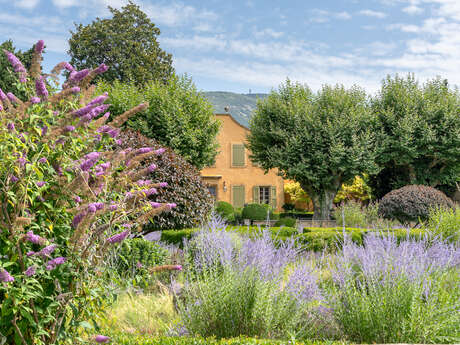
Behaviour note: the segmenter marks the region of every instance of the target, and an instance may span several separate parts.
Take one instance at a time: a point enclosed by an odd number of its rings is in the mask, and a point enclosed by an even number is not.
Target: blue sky
[[[382,78],[389,74],[414,72],[421,81],[438,75],[449,80],[451,84],[460,85],[460,0],[325,0],[321,1],[295,0],[276,1],[262,0],[219,1],[215,0],[187,1],[135,0],[161,30],[159,40],[162,48],[172,54],[177,72],[190,74],[199,89],[207,91],[267,92],[276,87],[287,78],[307,84],[316,91],[322,84],[342,83],[347,86],[358,84],[372,93],[378,89]],[[0,42],[11,38],[17,48],[26,49],[40,39],[44,39],[47,46],[45,58],[45,70],[50,70],[56,63],[67,60],[67,41],[74,23],[89,23],[97,17],[109,17],[107,6],[118,7],[125,5],[125,0],[0,0]]]

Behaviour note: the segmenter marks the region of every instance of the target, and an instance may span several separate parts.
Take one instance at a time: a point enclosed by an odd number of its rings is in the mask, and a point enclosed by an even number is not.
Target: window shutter
[[[232,147],[232,166],[239,167],[243,167],[245,164],[245,149],[243,144],[233,144]]]
[[[253,189],[253,202],[259,204],[260,202],[260,190],[259,186],[254,186]]]
[[[277,203],[276,196],[277,198],[276,188],[275,186],[271,186],[270,189],[270,194],[271,206],[274,211],[277,207]]]
[[[232,196],[233,206],[236,208],[240,208],[244,207],[245,201],[245,190],[244,186],[232,186]]]

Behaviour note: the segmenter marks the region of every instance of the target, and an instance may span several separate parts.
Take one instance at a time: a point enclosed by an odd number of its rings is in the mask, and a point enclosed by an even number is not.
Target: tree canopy
[[[139,131],[144,135],[157,141],[171,148],[191,164],[200,169],[213,164],[218,151],[217,135],[220,125],[214,116],[212,106],[203,94],[198,91],[190,78],[186,76],[179,76],[173,75],[165,84],[159,81],[152,81],[141,87],[130,84],[124,84],[117,81],[111,84],[106,82],[99,82],[97,89],[98,93],[109,92],[109,97],[108,101],[111,105],[109,109],[112,115],[117,115],[129,110],[132,106],[146,101],[150,104],[147,110],[132,117],[128,122],[128,126]]]
[[[397,76],[393,77],[388,76],[382,83],[381,89],[377,96],[372,99],[372,110],[376,117],[375,130],[378,135],[378,143],[379,151],[376,162],[383,168],[379,174],[370,177],[370,184],[376,196],[380,198],[390,191],[406,185],[425,185],[437,187],[455,186],[455,182],[460,180],[460,99],[458,90],[450,89],[447,81],[439,78],[427,81],[423,86],[417,82],[413,75],[409,75],[405,78]]]
[[[325,86],[315,95],[308,87],[288,80],[266,98],[259,101],[250,123],[250,133],[248,137],[248,147],[252,153],[250,158],[266,170],[276,168],[283,177],[297,181],[312,199],[314,206],[314,219],[330,219],[333,200],[342,183],[351,181],[358,175],[368,172],[376,173],[378,169],[375,163],[375,139],[371,129],[373,118],[368,106],[365,92],[356,86],[346,90],[343,86]]]
[[[130,1],[127,5],[118,10],[109,6],[109,9],[114,18],[106,19],[97,18],[89,25],[75,24],[75,32],[70,31],[72,35],[69,41],[69,54],[71,58],[70,64],[79,69],[94,68],[103,63],[109,66],[109,70],[97,78],[111,82],[118,80],[125,82],[132,82],[138,85],[142,85],[151,80],[166,81],[174,71],[172,65],[172,56],[161,49],[157,40],[160,30],[155,25],[139,7]]]

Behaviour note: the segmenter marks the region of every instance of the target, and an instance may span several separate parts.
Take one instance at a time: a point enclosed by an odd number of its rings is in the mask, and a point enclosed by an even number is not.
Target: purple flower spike
[[[75,130],[75,126],[69,125],[65,127],[64,130],[66,132],[71,132]]]
[[[26,80],[25,75],[26,77],[26,70],[21,62],[15,55],[10,52],[6,50],[4,50],[8,60],[11,64],[12,65],[15,72],[20,74],[20,82],[25,82]]]
[[[100,74],[105,72],[109,69],[108,68],[105,64],[101,64],[98,68],[93,71],[97,74]]]
[[[157,170],[157,166],[155,164],[151,164],[148,168],[148,172],[153,172],[156,168]]]
[[[75,71],[74,67],[67,62],[65,62],[64,67],[67,71],[71,72]]]
[[[162,155],[166,150],[165,148],[161,148],[159,149],[158,149],[154,151],[156,155]]]
[[[139,269],[144,267],[142,263],[138,261],[136,264],[136,267]]]
[[[0,100],[5,101],[7,98],[6,94],[5,94],[1,88],[0,89]]]
[[[79,92],[80,92],[80,87],[72,87],[71,90],[71,92],[75,94]]]
[[[143,147],[145,148],[141,148],[136,151],[136,154],[143,154],[153,151],[153,148],[149,147]]]
[[[19,181],[19,178],[14,175],[11,175],[10,180],[12,183],[17,183],[15,182]]]
[[[180,270],[182,270],[182,266],[180,265],[175,265],[171,268],[174,270],[182,271]]]
[[[43,126],[41,129],[41,136],[45,136],[47,134],[48,128],[47,126]]]
[[[38,162],[42,164],[46,163],[47,162],[47,158],[43,157],[39,159]]]
[[[52,245],[50,245],[42,249],[38,254],[39,255],[43,257],[47,257],[48,256],[52,253],[53,253],[57,246],[54,244]]]
[[[94,339],[97,343],[108,343],[110,340],[110,338],[106,336],[102,335],[96,335]]]
[[[118,205],[117,204],[113,204],[109,206],[110,211],[114,211],[118,209]]]
[[[121,145],[122,144],[122,140],[121,139],[117,139],[116,141],[115,139],[115,143],[118,145]]]
[[[78,214],[73,218],[72,225],[72,226],[74,229],[77,228],[78,225],[83,219],[86,215],[86,212],[83,212]]]
[[[96,203],[92,203],[88,205],[88,211],[92,213],[97,212],[95,211],[102,210],[104,208],[105,204],[100,202]]]
[[[175,203],[167,203],[166,206],[170,209],[177,207],[177,204]]]
[[[160,182],[159,185],[159,187],[163,187],[161,188],[166,187],[168,186],[168,183],[166,182]]]
[[[107,239],[107,242],[112,244],[115,243],[119,243],[121,242],[129,235],[130,231],[131,230],[127,230],[123,232],[122,232],[111,237]]]
[[[30,231],[26,233],[25,238],[28,241],[32,243],[42,245],[46,243],[46,240],[38,235],[36,235],[31,231]]]
[[[158,208],[162,206],[162,204],[157,202],[150,202],[150,205],[154,208]]]
[[[11,132],[15,131],[15,127],[14,123],[8,123],[7,125],[7,129]]]
[[[45,84],[44,79],[41,75],[40,78],[37,79],[35,84],[36,90],[37,95],[43,98],[47,98],[49,94]]]
[[[44,42],[43,40],[39,40],[35,46],[35,52],[39,53],[40,55],[43,51],[44,47]]]
[[[46,270],[51,270],[55,269],[57,265],[59,265],[63,264],[66,260],[66,258],[62,257],[58,257],[54,259],[48,261],[46,265]]]
[[[36,274],[36,269],[34,265],[33,265],[29,267],[28,267],[26,271],[25,270],[25,275],[28,277],[30,277]]]
[[[74,199],[75,202],[77,203],[81,203],[82,200],[81,199],[79,196],[75,196]]]
[[[37,97],[32,97],[30,100],[31,103],[33,104],[37,104],[41,102],[41,99]]]
[[[26,253],[27,258],[28,257],[36,255],[37,253],[33,251],[30,251]]]
[[[87,104],[92,106],[99,105],[105,102],[108,98],[108,94],[106,91],[105,93],[95,98]]]
[[[0,281],[3,282],[12,282],[14,281],[14,277],[11,276],[9,272],[4,269],[1,269],[0,267]]]
[[[15,103],[19,103],[19,100],[17,98],[13,93],[9,92],[7,94],[7,98],[11,101],[9,102]]]
[[[74,73],[70,75],[70,80],[77,82],[78,82],[85,78],[89,73],[90,72],[89,69],[85,69]]]
[[[25,158],[24,157],[21,157],[17,160],[19,164],[21,167],[24,167],[27,162]]]
[[[36,183],[38,187],[42,187],[47,183],[44,181],[40,181]]]
[[[100,157],[100,153],[98,152],[92,152],[88,154],[83,158],[88,159],[94,160],[99,158]]]

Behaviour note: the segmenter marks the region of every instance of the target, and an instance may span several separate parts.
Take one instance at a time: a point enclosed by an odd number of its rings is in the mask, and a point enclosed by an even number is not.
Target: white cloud
[[[213,21],[217,19],[218,15],[212,11],[202,9],[198,9],[192,6],[181,3],[172,3],[168,5],[150,4],[145,4],[142,8],[152,19],[154,23],[170,26],[178,26],[187,24],[192,21],[200,22],[201,21]]]
[[[320,9],[315,9],[311,11],[312,15],[310,19],[309,20],[310,22],[319,23],[325,23],[330,21],[334,19],[348,20],[352,18],[352,17],[349,13],[345,11],[341,12],[332,12]]]
[[[424,9],[418,6],[414,5],[410,5],[410,6],[405,7],[401,10],[404,12],[411,15],[415,15],[420,14],[424,12]]]
[[[368,9],[364,10],[359,11],[359,14],[370,17],[373,17],[382,19],[386,17],[387,16],[385,13]]]
[[[31,9],[35,8],[38,4],[40,0],[19,0],[14,3],[15,6],[18,7],[26,9]]]
[[[253,35],[257,38],[261,38],[268,37],[277,39],[284,35],[284,32],[282,32],[276,31],[270,28],[266,28],[266,29],[260,31],[256,31]]]

